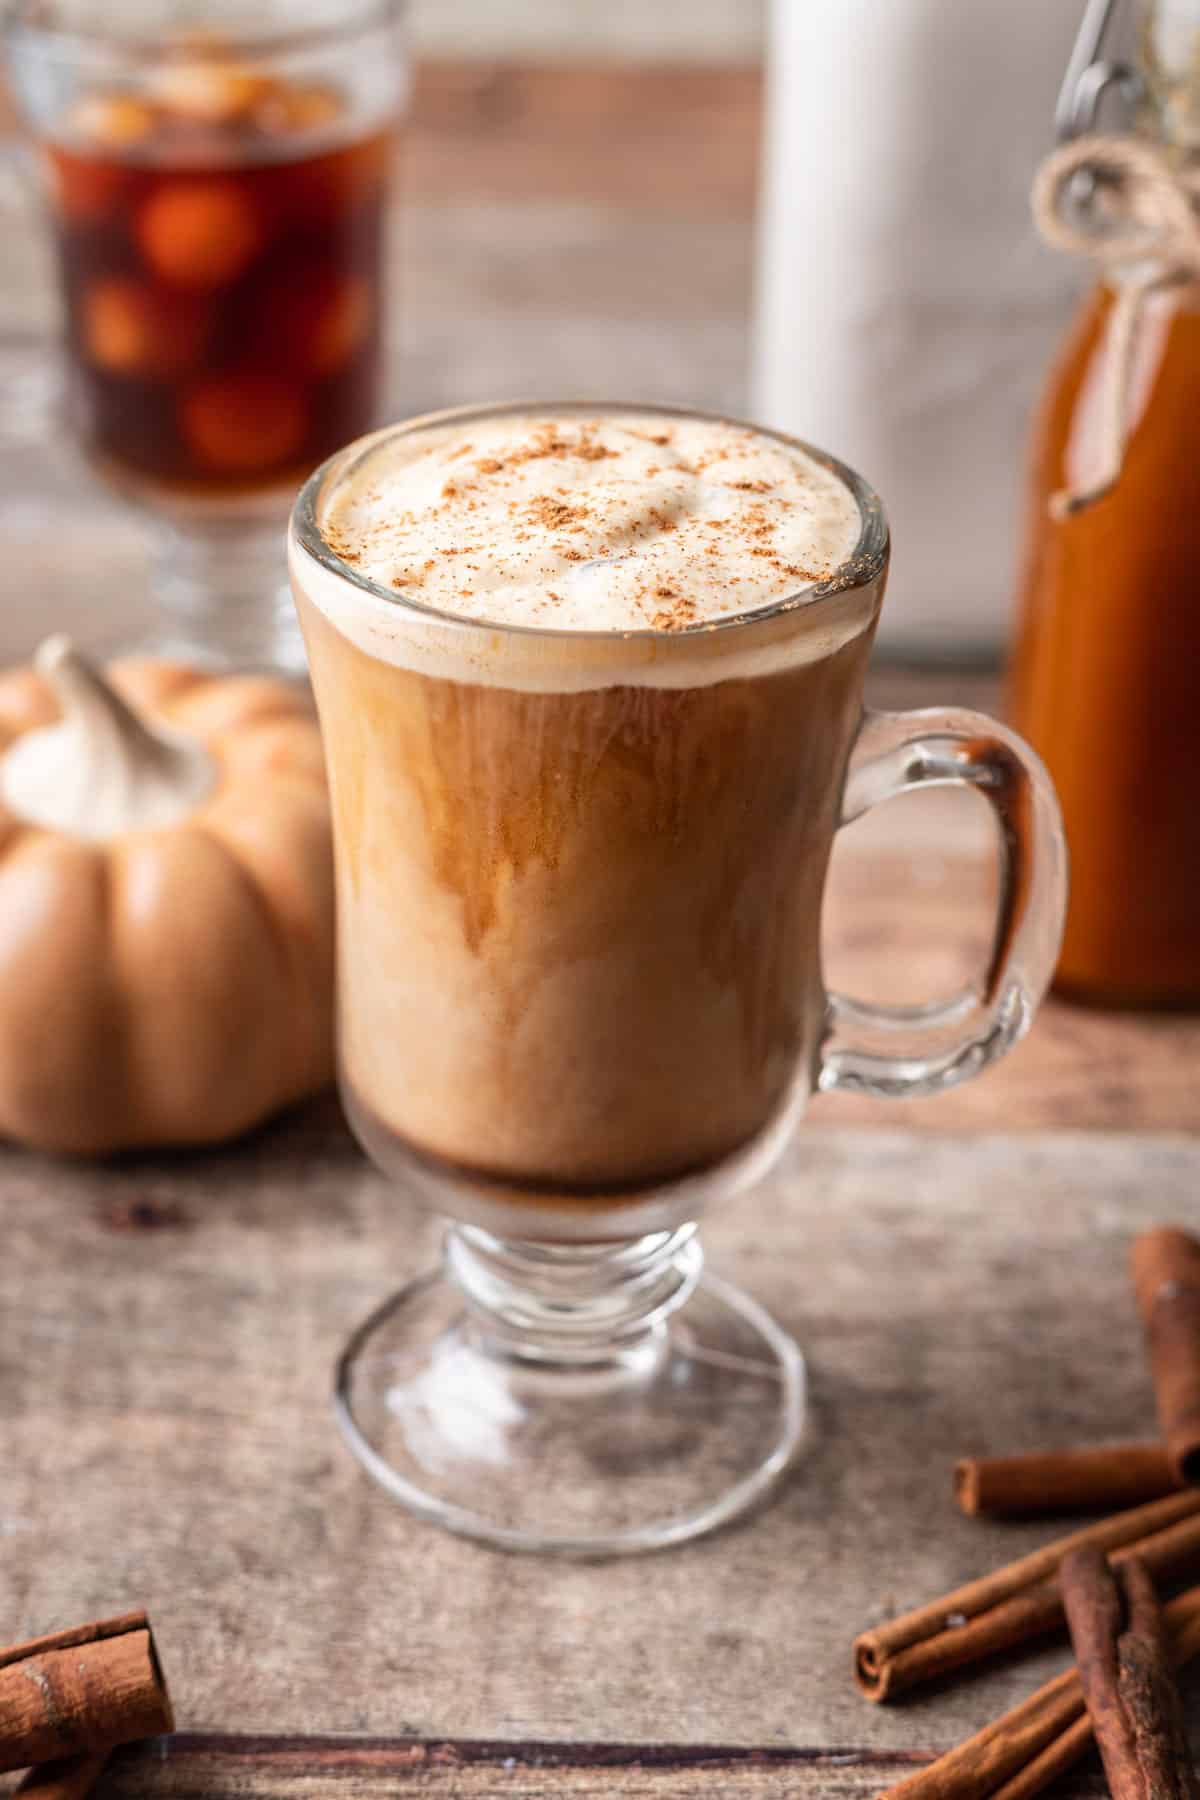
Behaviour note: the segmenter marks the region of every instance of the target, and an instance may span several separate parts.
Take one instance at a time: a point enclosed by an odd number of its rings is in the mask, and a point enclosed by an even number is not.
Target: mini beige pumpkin
[[[329,1082],[333,1065],[333,894],[330,821],[318,729],[306,694],[284,681],[133,660],[113,666],[107,681],[60,637],[43,646],[33,668],[0,674],[0,1132],[41,1149],[86,1153],[149,1145],[208,1143],[229,1138]]]

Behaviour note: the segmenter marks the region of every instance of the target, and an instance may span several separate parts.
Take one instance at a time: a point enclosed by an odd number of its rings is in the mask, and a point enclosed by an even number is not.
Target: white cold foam
[[[770,437],[729,423],[651,414],[590,419],[533,415],[499,416],[392,437],[328,497],[321,525],[328,542],[362,574],[422,604],[461,616],[549,629],[624,631],[707,621],[752,610],[831,574],[854,548],[859,529],[858,507],[842,482],[815,459]]]
[[[352,462],[325,497],[319,524],[327,544],[353,571],[395,594],[394,602],[319,566],[292,543],[293,578],[333,625],[370,655],[432,674],[552,691],[632,681],[674,687],[750,673],[825,655],[865,625],[874,599],[854,591],[735,634],[686,632],[686,627],[721,624],[796,595],[829,577],[852,556],[862,528],[857,502],[840,478],[799,449],[734,423],[648,412],[588,416],[527,413],[448,422],[381,438]]]

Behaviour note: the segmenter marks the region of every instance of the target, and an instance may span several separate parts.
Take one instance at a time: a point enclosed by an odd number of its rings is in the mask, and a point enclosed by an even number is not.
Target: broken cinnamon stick
[[[85,1800],[108,1761],[107,1751],[93,1754],[86,1753],[38,1765],[25,1775],[14,1790],[14,1800]]]
[[[969,1516],[1020,1517],[1048,1516],[1060,1513],[1109,1513],[1140,1505],[1177,1491],[1181,1485],[1164,1447],[1155,1443],[1132,1442],[1073,1449],[960,1460],[954,1470],[954,1491],[962,1511]]]
[[[883,1800],[1032,1800],[1044,1787],[1081,1757],[1092,1740],[1092,1724],[1087,1713],[1078,1671],[1070,1668],[975,1735],[887,1790]],[[1178,1597],[1163,1609],[1172,1666],[1180,1668],[1200,1654],[1200,1590],[1199,1586]]]
[[[854,1646],[856,1674],[861,1691],[873,1701],[888,1701],[918,1685],[1059,1628],[1064,1620],[1056,1576],[1062,1558],[1074,1549],[1090,1545],[1115,1553],[1133,1545],[1159,1576],[1177,1572],[1200,1559],[1200,1492],[1186,1491],[1094,1523],[924,1605],[859,1635]]]
[[[1113,1800],[1198,1800],[1177,1686],[1174,1679],[1160,1608],[1150,1574],[1135,1557],[1113,1572],[1101,1551],[1085,1548],[1065,1557],[1060,1573],[1064,1602],[1084,1697]]]
[[[1137,1301],[1147,1343],[1161,1431],[1172,1468],[1181,1482],[1200,1483],[1200,1241],[1179,1227],[1162,1227],[1140,1234],[1132,1246],[1131,1265]]]
[[[146,1615],[140,1612],[83,1626],[0,1650],[0,1772],[80,1755],[105,1752],[120,1744],[172,1730],[173,1720],[169,1698]]]

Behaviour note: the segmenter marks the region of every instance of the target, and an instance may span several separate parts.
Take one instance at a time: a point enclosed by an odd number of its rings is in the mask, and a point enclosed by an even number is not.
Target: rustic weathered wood
[[[149,1745],[115,1758],[96,1793],[96,1800],[348,1800],[382,1800],[409,1793],[464,1800],[692,1800],[701,1793],[728,1800],[866,1800],[910,1770],[917,1758],[851,1751],[799,1752],[781,1748],[748,1750],[711,1745],[680,1748],[659,1744],[582,1744],[247,1738],[179,1737],[168,1746]],[[1063,1800],[1098,1800],[1104,1788],[1089,1767],[1058,1790]]]
[[[371,1483],[338,1442],[327,1402],[332,1361],[352,1324],[433,1254],[437,1229],[363,1163],[332,1113],[313,1110],[229,1152],[88,1168],[0,1154],[0,1407],[0,1610],[13,1637],[140,1602],[152,1613],[183,1729],[414,1734],[433,1737],[941,1749],[1027,1693],[1065,1660],[1061,1643],[900,1709],[870,1708],[856,1696],[849,1660],[852,1633],[1042,1543],[1047,1528],[965,1520],[952,1502],[951,1466],[960,1453],[1145,1432],[1153,1408],[1124,1266],[1129,1237],[1154,1218],[1186,1213],[1200,1188],[1200,1142],[1188,1137],[1067,1133],[965,1138],[805,1127],[776,1175],[736,1206],[715,1209],[704,1229],[711,1265],[748,1286],[806,1345],[812,1372],[813,1430],[806,1454],[776,1501],[736,1530],[645,1562],[558,1566],[486,1552],[412,1520]]]
[[[600,204],[648,214],[667,208],[693,218],[751,215],[757,187],[762,78],[757,68],[659,67],[630,64],[532,64],[426,61],[419,65],[406,141],[406,177],[411,194],[422,200],[564,201],[572,205]]]

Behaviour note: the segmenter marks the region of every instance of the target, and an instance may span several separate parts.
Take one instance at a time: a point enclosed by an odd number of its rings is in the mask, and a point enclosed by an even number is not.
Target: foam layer
[[[732,423],[650,412],[491,415],[379,435],[325,488],[318,523],[325,544],[351,571],[396,596],[392,601],[320,565],[293,541],[293,579],[308,600],[366,653],[425,673],[530,688],[563,690],[624,682],[681,687],[825,656],[866,626],[879,593],[855,588],[731,634],[694,628],[727,624],[784,599],[798,598],[846,568],[860,539],[862,521],[854,495],[837,476],[799,449]]]
[[[320,527],[332,550],[370,579],[440,611],[507,624],[574,630],[670,630],[742,613],[829,577],[853,550],[859,531],[858,509],[843,483],[816,461],[767,437],[729,423],[646,414],[587,418],[535,415],[493,417],[392,438],[329,497]]]

